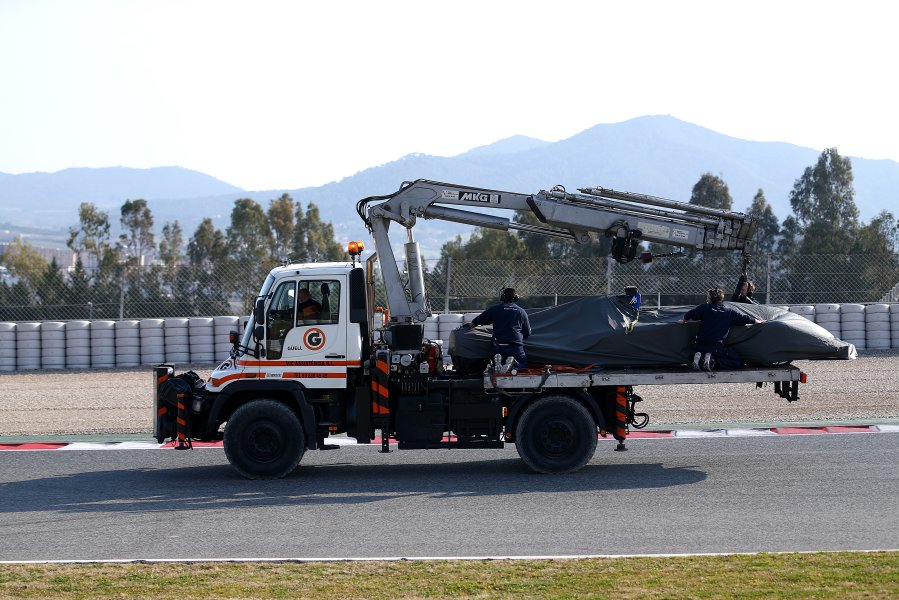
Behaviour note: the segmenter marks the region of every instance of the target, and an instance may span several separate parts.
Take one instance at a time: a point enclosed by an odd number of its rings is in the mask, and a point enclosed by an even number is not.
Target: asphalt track
[[[833,435],[710,435],[633,439],[627,452],[613,452],[614,442],[602,441],[592,462],[576,474],[549,476],[529,473],[511,446],[493,451],[396,451],[384,456],[375,445],[306,453],[300,468],[282,481],[246,481],[232,472],[220,448],[199,448],[192,451],[125,449],[109,453],[86,450],[0,452],[0,561],[103,560],[388,558],[558,556],[898,549],[899,537],[899,432],[884,431]]]

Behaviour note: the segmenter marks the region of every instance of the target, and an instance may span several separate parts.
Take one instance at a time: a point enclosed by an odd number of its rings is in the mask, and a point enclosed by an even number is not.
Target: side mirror
[[[261,342],[264,338],[264,325],[256,325],[253,332],[254,338],[257,342]]]
[[[256,299],[253,311],[254,320],[257,325],[265,325],[264,296]]]

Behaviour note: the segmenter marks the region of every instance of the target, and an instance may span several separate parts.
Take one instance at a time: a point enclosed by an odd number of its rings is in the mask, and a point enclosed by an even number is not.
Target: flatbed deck
[[[486,391],[497,389],[506,391],[521,390],[534,390],[550,388],[587,388],[597,386],[621,386],[722,383],[791,383],[801,381],[804,374],[796,366],[786,365],[774,367],[713,371],[696,371],[688,368],[678,369],[638,369],[634,368],[616,369],[600,369],[582,372],[557,372],[549,370],[539,374],[526,373],[514,374],[485,374],[484,383]]]

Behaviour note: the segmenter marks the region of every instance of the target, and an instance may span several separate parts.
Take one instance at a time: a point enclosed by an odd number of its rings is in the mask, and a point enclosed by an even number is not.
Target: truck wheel
[[[227,421],[224,433],[224,448],[226,456],[234,469],[243,476],[250,479],[275,479],[283,477],[293,471],[299,463],[305,451],[305,441],[302,426],[297,415],[284,404],[274,400],[253,400],[239,407]]]
[[[547,396],[537,400],[525,409],[518,421],[516,428],[516,448],[522,460],[533,470],[540,473],[566,473],[575,471],[581,468],[593,457],[597,444],[597,432],[594,418],[584,405],[567,396]]]

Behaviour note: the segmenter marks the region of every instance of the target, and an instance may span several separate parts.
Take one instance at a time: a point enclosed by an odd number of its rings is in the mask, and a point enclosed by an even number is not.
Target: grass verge
[[[362,598],[366,599],[429,598],[673,598],[899,598],[899,552],[837,553],[731,555],[723,556],[530,560],[353,562],[185,563],[21,564],[0,565],[0,595],[4,598],[151,598],[157,599],[216,598]]]

